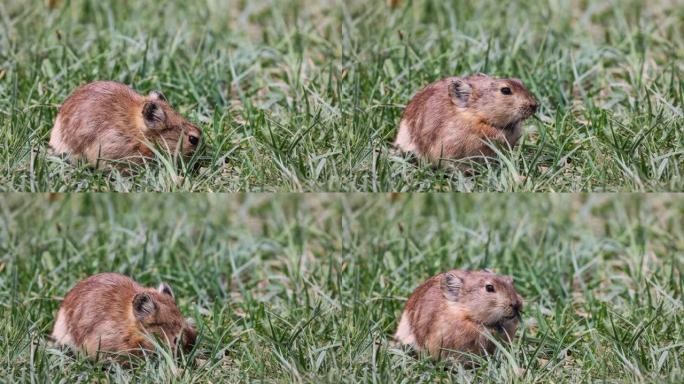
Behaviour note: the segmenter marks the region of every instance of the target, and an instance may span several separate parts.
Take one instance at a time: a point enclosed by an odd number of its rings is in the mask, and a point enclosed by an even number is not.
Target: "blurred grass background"
[[[684,191],[684,116],[682,110],[684,47],[684,2],[680,0],[646,0],[400,1],[396,9],[387,6],[385,1],[339,0],[182,1],[170,0],[157,2],[74,0],[49,1],[7,0],[0,3],[0,189],[18,191],[408,191]],[[123,81],[143,93],[160,88],[178,109],[205,129],[205,148],[188,164],[177,166],[151,164],[133,175],[93,171],[46,157],[46,145],[58,106],[79,85],[101,79]],[[522,79],[541,102],[540,119],[527,121],[524,142],[498,161],[478,166],[475,175],[440,170],[396,156],[390,148],[403,107],[420,88],[438,78],[479,72]]]
[[[682,268],[684,260],[684,198],[677,195],[310,195],[83,195],[4,195],[0,200],[0,376],[8,381],[119,382],[426,382],[449,379],[458,382],[681,382],[683,376],[684,321]],[[102,362],[94,363],[50,348],[47,341],[60,300],[78,280],[102,271],[122,272],[151,287],[164,280],[173,286],[183,313],[195,318],[201,331],[200,343],[190,359],[175,362],[153,357],[133,370]],[[490,268],[516,277],[517,288],[525,300],[524,321],[519,338],[510,348],[470,370],[414,357],[390,344],[402,306],[414,288],[433,274],[456,268]]]

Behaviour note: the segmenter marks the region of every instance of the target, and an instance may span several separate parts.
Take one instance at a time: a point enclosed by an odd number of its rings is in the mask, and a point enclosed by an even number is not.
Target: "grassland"
[[[680,0],[524,1],[405,1],[394,10],[383,1],[350,0],[170,1],[159,2],[71,0],[50,8],[38,0],[7,0],[0,3],[0,184],[3,191],[599,191],[684,191],[684,117],[683,113],[684,3]],[[440,77],[476,72],[522,79],[542,103],[537,119],[526,122],[526,135],[521,145],[470,174],[437,169],[393,154],[390,146],[403,108],[417,90]],[[142,93],[161,88],[179,110],[205,129],[205,148],[186,165],[160,159],[127,176],[116,172],[97,172],[46,156],[48,136],[59,104],[78,86],[100,78],[126,82]]]
[[[0,377],[5,381],[119,382],[433,382],[681,382],[684,377],[684,308],[682,303],[684,248],[684,197],[664,195],[510,196],[504,199],[493,195],[379,195],[164,195],[82,195],[78,196],[12,195],[0,198]],[[173,286],[184,314],[194,317],[201,331],[200,341],[190,358],[176,362],[154,356],[131,369],[107,362],[95,363],[50,347],[47,341],[60,300],[79,279],[104,270],[129,274],[148,286],[164,280]],[[513,345],[471,370],[416,357],[390,343],[402,305],[414,288],[429,276],[453,267],[470,268],[490,267],[516,277],[517,288],[525,300],[522,332]]]

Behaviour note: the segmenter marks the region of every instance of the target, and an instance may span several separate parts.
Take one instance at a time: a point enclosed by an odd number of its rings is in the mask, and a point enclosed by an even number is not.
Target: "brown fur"
[[[62,105],[51,133],[50,144],[51,150],[57,154],[66,154],[85,159],[93,165],[100,160],[127,160],[141,163],[143,158],[149,158],[153,156],[151,148],[156,145],[175,154],[182,145],[183,156],[190,156],[197,147],[190,140],[197,142],[201,136],[200,129],[191,124],[170,107],[161,94],[154,92],[147,96],[141,96],[124,84],[108,81],[98,81],[80,87]],[[158,114],[162,121],[150,121],[143,113],[145,106],[151,104],[164,114]]]
[[[433,162],[437,162],[443,159],[458,159],[487,156],[493,156],[494,152],[488,145],[499,143],[515,146],[522,133],[522,122],[536,112],[538,106],[535,99],[519,80],[494,78],[484,75],[476,75],[463,78],[453,77],[440,80],[425,87],[414,97],[405,109],[400,124],[395,146],[405,152],[412,152]],[[471,89],[461,100],[454,99],[450,92],[452,86],[459,81]],[[505,87],[511,88],[512,95],[505,95],[500,91]]]
[[[174,348],[180,344],[187,352],[191,349],[196,337],[196,331],[182,316],[170,291],[166,292],[162,289],[145,288],[126,276],[113,273],[103,273],[88,278],[79,282],[66,296],[60,307],[52,335],[55,342],[62,345],[69,345],[93,357],[98,353],[141,354],[143,350],[153,350],[153,345],[150,341],[150,336],[157,336],[163,342]],[[146,294],[151,307],[143,319],[134,308],[135,297],[141,294]]]
[[[474,354],[492,354],[495,350],[495,345],[487,336],[498,338],[505,343],[513,339],[517,330],[519,314],[522,309],[522,299],[513,286],[512,277],[499,276],[487,271],[470,271],[454,270],[430,278],[415,290],[405,305],[395,337],[400,344],[410,345],[420,351],[425,351],[436,358],[453,356],[453,351],[467,352]],[[461,285],[457,293],[448,285],[448,281],[460,281]],[[496,292],[487,292],[486,287],[490,283]]]

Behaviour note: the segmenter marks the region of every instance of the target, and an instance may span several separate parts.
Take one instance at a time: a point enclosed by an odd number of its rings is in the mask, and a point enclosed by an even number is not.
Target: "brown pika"
[[[440,80],[425,87],[413,98],[405,109],[394,145],[403,152],[411,152],[434,163],[444,159],[457,159],[491,157],[495,154],[489,143],[504,143],[514,147],[522,134],[522,122],[536,112],[538,105],[534,97],[518,79],[503,79],[480,74],[466,77],[452,77]]]
[[[154,350],[152,338],[156,337],[175,351],[180,347],[187,353],[191,350],[196,340],[196,331],[190,322],[183,318],[176,304],[171,288],[163,283],[156,289],[143,287],[128,277],[113,273],[103,273],[92,276],[81,281],[67,294],[60,307],[52,334],[53,341],[60,345],[68,345],[94,358],[99,353],[142,355],[143,350]]]
[[[52,130],[49,144],[52,153],[59,155],[66,154],[78,158],[83,158],[93,165],[100,160],[125,160],[141,163],[143,158],[152,158],[155,144],[165,150],[188,157],[192,155],[200,142],[201,130],[189,122],[172,108],[163,94],[157,91],[152,92],[147,96],[142,96],[124,84],[108,81],[97,81],[78,88],[61,106]]]
[[[511,341],[514,337],[518,326],[523,303],[521,296],[515,291],[513,278],[509,276],[500,276],[488,271],[475,271],[453,270],[432,277],[416,289],[408,300],[402,313],[399,325],[394,338],[403,345],[409,345],[419,351],[425,351],[435,358],[450,357],[458,357],[459,351],[480,355],[493,353],[496,348],[492,338],[505,342]]]

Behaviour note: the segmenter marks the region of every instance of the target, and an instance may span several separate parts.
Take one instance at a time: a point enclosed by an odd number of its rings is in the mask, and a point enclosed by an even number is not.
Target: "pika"
[[[466,77],[451,77],[440,80],[429,85],[417,93],[406,107],[402,116],[397,137],[394,144],[400,151],[413,153],[436,164],[444,159],[451,160],[474,158],[492,157],[495,153],[488,143],[507,143],[511,147],[515,146],[522,134],[522,122],[537,112],[538,104],[534,97],[518,79],[502,79],[480,74]]]
[[[114,273],[102,273],[87,278],[79,282],[66,296],[59,309],[51,338],[58,345],[67,345],[93,358],[99,353],[142,355],[143,350],[154,350],[150,337],[156,337],[175,351],[180,347],[186,352],[191,350],[196,340],[196,330],[190,322],[183,318],[175,302],[173,292],[169,286],[163,283],[156,289],[143,287],[128,277]]]
[[[50,136],[50,152],[56,155],[66,155],[87,160],[92,166],[100,161],[127,160],[140,164],[144,158],[153,158],[152,148],[157,145],[176,154],[188,157],[192,155],[200,142],[201,130],[186,120],[170,106],[165,96],[159,91],[152,92],[147,96],[142,96],[126,85],[110,81],[97,81],[78,88],[64,103],[60,108]]]
[[[459,360],[459,351],[478,355],[491,354],[496,350],[492,337],[505,342],[513,340],[520,320],[523,303],[521,296],[515,291],[513,278],[509,276],[500,276],[488,271],[475,271],[453,270],[432,277],[416,289],[407,301],[394,337],[400,344],[408,345],[419,351],[427,351],[433,358],[454,357]]]

